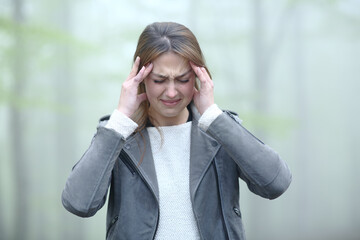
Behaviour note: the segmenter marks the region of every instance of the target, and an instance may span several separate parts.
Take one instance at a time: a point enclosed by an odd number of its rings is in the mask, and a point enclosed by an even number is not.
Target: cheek
[[[162,90],[160,86],[150,81],[147,81],[145,82],[146,90],[147,97],[150,102],[155,99],[161,95]]]
[[[183,95],[188,97],[192,97],[194,93],[194,81],[190,81],[189,83],[183,86],[182,91]]]

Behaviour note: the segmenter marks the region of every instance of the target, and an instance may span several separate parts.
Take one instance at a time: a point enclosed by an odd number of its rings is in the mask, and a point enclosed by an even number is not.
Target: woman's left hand
[[[200,67],[196,65],[190,61],[190,64],[196,75],[200,81],[201,87],[200,85],[200,90],[196,90],[194,86],[194,95],[193,97],[194,103],[198,110],[201,115],[207,110],[207,108],[214,104],[214,96],[213,91],[214,85],[212,80],[204,67]]]

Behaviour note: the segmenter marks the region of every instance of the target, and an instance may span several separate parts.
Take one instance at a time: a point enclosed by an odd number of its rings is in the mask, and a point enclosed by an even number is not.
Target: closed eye
[[[189,79],[185,79],[181,80],[177,80],[182,83],[185,83],[189,82]]]
[[[159,84],[164,82],[166,80],[153,80],[155,84],[156,83]]]

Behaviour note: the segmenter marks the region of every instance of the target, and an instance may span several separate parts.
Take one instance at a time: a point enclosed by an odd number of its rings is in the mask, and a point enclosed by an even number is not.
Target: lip
[[[161,102],[166,106],[176,106],[181,100],[182,99],[172,100],[162,100],[161,98]]]

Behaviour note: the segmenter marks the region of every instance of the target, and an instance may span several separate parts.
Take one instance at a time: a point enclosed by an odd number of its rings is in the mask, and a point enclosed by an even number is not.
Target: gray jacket
[[[288,188],[292,177],[288,167],[273,150],[256,138],[241,125],[238,117],[233,113],[225,111],[214,120],[206,132],[202,131],[198,126],[199,114],[193,109],[191,136],[190,165],[190,191],[193,210],[201,238],[205,240],[240,239],[245,239],[239,203],[239,177],[245,181],[252,192],[265,198],[273,199],[279,196]],[[132,135],[126,139],[114,130],[105,128],[106,118],[101,120],[90,146],[80,160],[73,168],[62,194],[62,203],[67,210],[81,217],[91,217],[105,204],[108,189],[111,185],[108,203],[106,239],[147,240],[153,239],[155,235],[159,218],[159,193],[155,169],[151,151],[149,136],[146,130]]]

